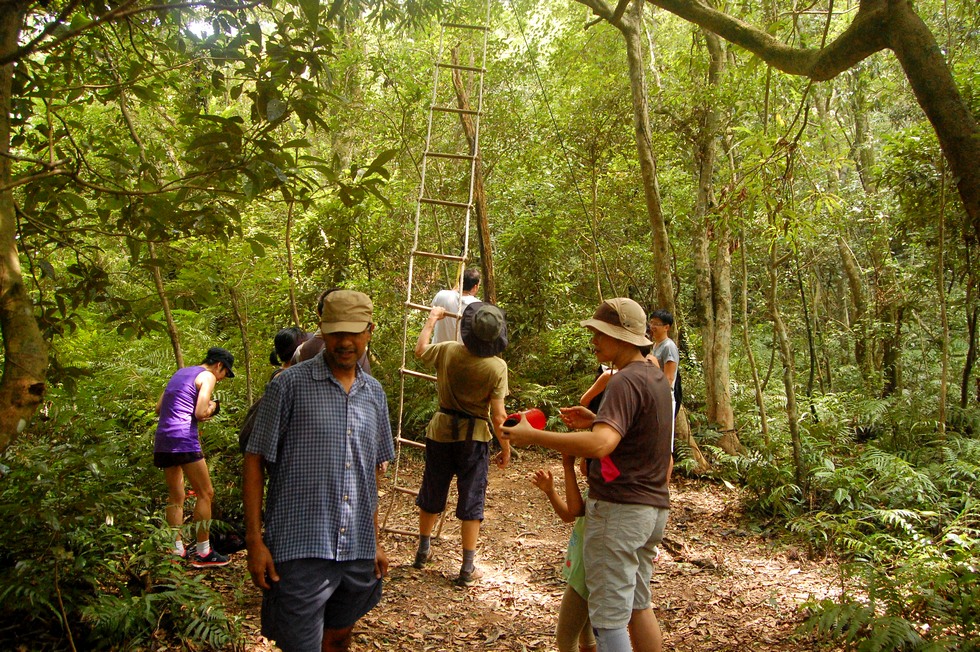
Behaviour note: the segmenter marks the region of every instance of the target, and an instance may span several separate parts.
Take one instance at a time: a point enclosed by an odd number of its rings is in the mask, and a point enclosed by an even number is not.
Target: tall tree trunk
[[[817,360],[815,341],[808,299],[799,260],[798,253],[794,253],[795,270],[796,274],[807,338],[808,363],[808,378],[805,392],[811,413],[817,418],[816,409],[812,401],[813,389],[815,380]]]
[[[884,378],[882,397],[889,397],[901,389],[902,385],[902,363],[901,359],[902,331],[905,307],[904,305],[896,302],[887,304],[885,308],[884,321],[891,326],[884,339],[882,354],[882,370]]]
[[[855,361],[861,372],[862,378],[869,379],[873,368],[870,344],[868,340],[868,315],[867,294],[863,274],[853,252],[842,237],[838,234],[837,243],[842,263],[842,268],[847,279],[853,310],[853,317],[851,321],[851,332],[854,338],[854,347]]]
[[[286,252],[290,307],[294,325],[298,327],[303,327],[299,313],[296,296],[296,275],[293,258],[292,245],[292,229],[294,221],[294,210],[295,202],[291,195],[287,200],[288,204],[284,244]],[[251,391],[251,387],[249,383],[249,391]],[[251,404],[251,398],[248,403]]]
[[[761,432],[766,446],[770,445],[767,416],[765,407],[764,394],[750,340],[748,305],[748,282],[746,242],[744,234],[741,238],[741,259],[742,275],[741,312],[743,327],[743,344],[752,375],[756,402],[759,411]]]
[[[621,32],[625,40],[632,98],[635,136],[644,194],[651,231],[654,260],[654,282],[656,287],[658,306],[676,315],[670,263],[669,242],[657,177],[657,160],[652,144],[647,98],[646,69],[642,48],[642,19],[645,6],[642,2],[634,2],[627,10],[619,24],[613,23]]]
[[[698,188],[694,210],[695,221],[700,224],[695,247],[696,286],[703,346],[706,412],[709,422],[714,423],[722,434],[719,444],[727,453],[736,454],[741,448],[734,427],[734,416],[731,404],[729,363],[731,343],[731,238],[728,216],[715,213],[713,191],[719,137],[721,129],[721,110],[715,105],[705,105],[694,145],[694,159],[698,168]],[[708,88],[715,89],[720,85],[725,66],[725,52],[720,39],[711,32],[704,32],[710,59],[708,77]]]
[[[148,241],[148,249],[151,260],[150,268],[155,287],[165,318],[168,336],[170,340],[178,369],[184,367],[184,360],[178,330],[170,306],[158,261],[155,245],[152,241]]]
[[[940,323],[942,331],[940,378],[940,390],[938,416],[938,420],[940,435],[944,437],[946,432],[949,353],[949,326],[945,285],[945,246],[946,192],[947,178],[945,165],[940,160],[941,176],[941,193],[939,211],[939,228],[937,248],[937,279],[937,289],[940,313]]]
[[[614,7],[610,7],[602,0],[576,0],[591,8],[596,15],[606,20],[622,33],[625,41],[632,99],[635,136],[643,189],[651,231],[654,263],[653,280],[656,288],[658,307],[667,310],[676,315],[670,263],[669,243],[657,178],[657,161],[652,145],[647,98],[646,69],[642,48],[644,3],[638,2],[632,3],[622,15],[616,15]]]
[[[33,305],[22,277],[17,241],[16,208],[11,186],[12,176],[10,153],[10,118],[12,111],[12,87],[13,63],[0,66],[0,332],[3,338],[4,354],[3,376],[0,380],[0,452],[4,451],[25,428],[43,399],[46,387],[47,345],[34,318]],[[16,51],[27,2],[11,2],[0,9],[0,57],[6,58]]]
[[[475,208],[478,230],[478,239],[481,257],[482,273],[481,283],[484,301],[497,304],[497,293],[491,239],[489,225],[481,155],[477,138],[476,128],[470,115],[459,113],[460,118],[469,146],[469,150],[476,158],[472,169],[473,179],[473,193],[472,200]],[[454,70],[452,76],[458,108],[465,110],[473,110],[459,70]],[[450,53],[453,65],[459,65],[459,47],[454,47]]]
[[[786,409],[792,445],[796,483],[804,492],[806,472],[803,467],[801,438],[799,428],[799,414],[796,399],[795,376],[795,365],[792,345],[779,308],[778,295],[778,271],[781,263],[776,254],[776,245],[774,241],[771,246],[769,272],[770,279],[768,300],[770,313],[779,350],[783,373],[783,380],[786,397]]]
[[[252,386],[252,376],[251,372],[252,364],[252,360],[250,342],[247,331],[247,318],[243,313],[240,306],[240,300],[237,290],[233,287],[228,287],[232,308],[236,323],[239,329],[242,340],[243,354],[243,360],[246,378],[246,404],[250,406],[254,401],[254,394]]]
[[[849,73],[850,104],[854,128],[852,159],[856,162],[858,174],[865,192],[873,195],[877,190],[873,172],[875,160],[874,153],[874,148],[870,140],[870,129],[867,109],[866,86],[866,81],[861,69],[857,68]]]
[[[973,247],[968,243],[966,247],[967,274],[965,306],[967,333],[967,351],[961,378],[960,407],[966,410],[970,397],[970,380],[977,357],[977,341],[978,319],[980,315],[980,307],[977,303],[977,294],[978,280],[974,270]]]

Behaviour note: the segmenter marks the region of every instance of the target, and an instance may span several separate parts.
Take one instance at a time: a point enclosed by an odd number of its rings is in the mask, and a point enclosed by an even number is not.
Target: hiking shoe
[[[472,571],[467,572],[462,570],[454,582],[455,585],[461,587],[470,587],[482,578],[484,574],[481,569],[475,567]]]
[[[195,568],[199,568],[218,567],[228,565],[230,561],[229,557],[221,554],[212,549],[207,557],[201,557],[195,554],[190,562],[190,565]]]
[[[426,563],[432,559],[433,552],[431,548],[425,552],[417,552],[412,567],[418,569],[422,569]]]

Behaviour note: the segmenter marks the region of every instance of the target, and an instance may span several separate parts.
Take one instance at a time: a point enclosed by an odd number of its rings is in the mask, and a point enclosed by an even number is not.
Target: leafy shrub
[[[177,640],[193,647],[224,645],[237,637],[236,628],[221,609],[218,595],[169,558],[169,529],[163,525],[145,488],[163,485],[154,469],[147,469],[147,455],[128,433],[115,431],[51,430],[33,438],[25,436],[3,456],[7,471],[0,480],[0,517],[6,525],[0,532],[0,617],[12,626],[3,631],[8,640],[34,640],[39,648],[136,649],[156,639]]]

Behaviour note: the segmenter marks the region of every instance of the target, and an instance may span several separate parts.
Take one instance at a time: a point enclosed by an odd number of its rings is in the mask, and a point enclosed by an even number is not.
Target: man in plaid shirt
[[[377,495],[376,470],[395,456],[385,393],[378,382],[356,365],[371,337],[373,304],[366,294],[341,289],[326,296],[319,326],[325,343],[323,353],[311,360],[289,367],[268,385],[245,455],[243,496],[245,505],[248,568],[254,583],[263,590],[262,632],[286,652],[312,652],[349,649],[354,623],[380,601],[382,578],[387,572],[389,560],[377,540]],[[268,489],[264,515],[262,510],[264,475],[268,471]]]

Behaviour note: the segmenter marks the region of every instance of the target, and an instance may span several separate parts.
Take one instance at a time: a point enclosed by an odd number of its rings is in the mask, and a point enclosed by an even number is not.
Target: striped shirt
[[[340,561],[376,558],[374,519],[378,501],[375,470],[377,465],[394,458],[393,440],[385,393],[378,381],[359,370],[348,394],[337,381],[320,355],[312,360],[290,367],[269,383],[246,451],[261,455],[268,464],[269,478],[264,516],[265,526],[264,539],[276,563],[297,559],[316,558]]]

